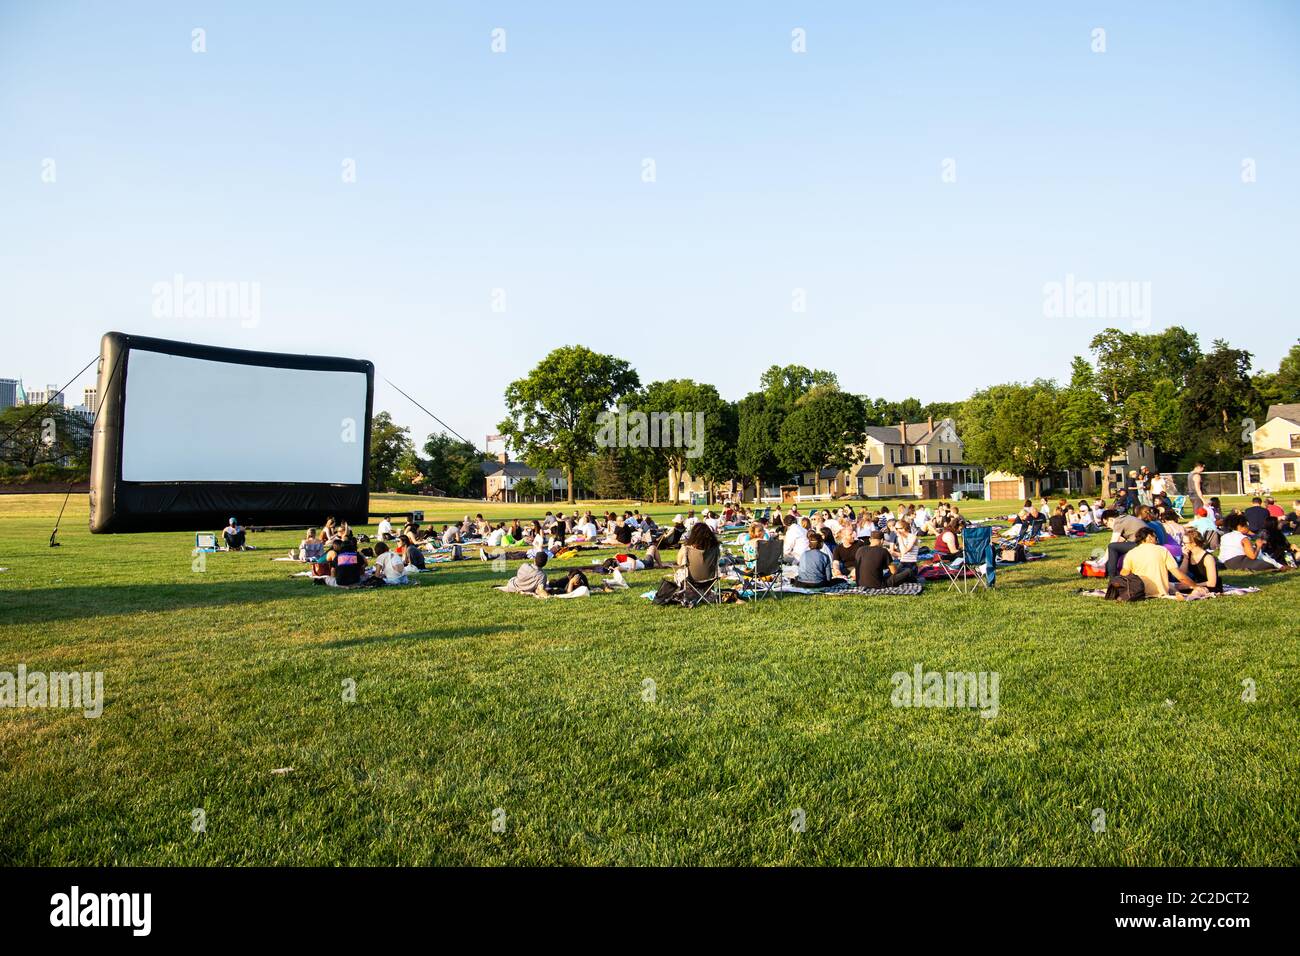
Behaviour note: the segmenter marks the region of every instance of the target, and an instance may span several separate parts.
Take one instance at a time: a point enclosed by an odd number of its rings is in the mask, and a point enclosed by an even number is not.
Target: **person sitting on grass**
[[[1230,530],[1221,536],[1219,557],[1224,567],[1233,570],[1260,571],[1275,571],[1281,569],[1264,558],[1254,538],[1250,535],[1248,519],[1244,515],[1235,514],[1227,517],[1225,521]]]
[[[366,564],[365,557],[358,552],[356,539],[350,536],[335,543],[327,558],[331,571],[331,576],[337,586],[352,586],[361,582]]]
[[[1117,575],[1120,563],[1124,560],[1126,554],[1137,546],[1137,536],[1146,526],[1144,522],[1136,516],[1119,513],[1113,510],[1103,512],[1102,525],[1111,531],[1111,539],[1107,549],[1107,561],[1106,572],[1108,579]]]
[[[1253,534],[1261,534],[1264,530],[1266,521],[1270,512],[1264,507],[1260,497],[1253,497],[1251,506],[1245,509],[1243,515],[1248,524],[1249,531]]]
[[[312,528],[307,531],[306,537],[301,541],[298,550],[298,560],[305,562],[316,562],[322,559],[325,550],[324,544],[318,537],[317,529]]]
[[[858,549],[856,561],[856,582],[859,589],[882,589],[917,581],[915,566],[900,569],[897,573],[891,573],[891,555],[884,545],[884,534],[878,530],[872,532],[868,539],[868,546]]]
[[[544,570],[548,561],[548,555],[543,551],[538,551],[530,561],[526,561],[521,565],[516,573],[505,585],[499,586],[495,589],[508,593],[537,594],[546,594],[547,576]]]
[[[854,526],[846,522],[841,528],[838,538],[838,543],[831,553],[832,569],[832,574],[846,580],[856,572],[856,559],[858,551],[866,546],[866,542],[858,538]]]
[[[1204,547],[1213,550],[1217,549],[1219,543],[1220,533],[1218,527],[1213,518],[1209,516],[1208,510],[1204,507],[1196,508],[1194,520],[1190,522],[1190,528],[1196,530],[1201,536]]]
[[[906,520],[901,520],[896,523],[896,538],[892,548],[895,559],[902,570],[910,569],[915,573],[919,552],[919,536],[912,529],[911,525]]]
[[[455,525],[448,524],[444,528],[441,540],[441,546],[452,549],[451,560],[461,560],[463,555],[461,545],[464,539],[461,529]]]
[[[1265,558],[1276,562],[1281,567],[1295,567],[1297,563],[1297,557],[1300,553],[1300,548],[1290,543],[1282,531],[1279,519],[1271,515],[1266,521],[1262,539],[1261,549]]]
[[[1170,575],[1189,590],[1195,590],[1196,584],[1180,567],[1168,550],[1156,541],[1156,534],[1153,529],[1144,527],[1136,534],[1135,547],[1125,554],[1123,569],[1119,572],[1121,576],[1135,575],[1142,580],[1146,598],[1157,598],[1171,594]]]
[[[384,516],[378,524],[376,528],[376,536],[379,541],[387,541],[394,536],[393,527],[391,521],[391,516]]]
[[[426,569],[425,557],[422,549],[413,537],[409,534],[403,534],[399,540],[398,550],[407,566],[422,571]]]
[[[246,534],[244,529],[232,515],[229,520],[228,525],[223,531],[223,535],[227,549],[231,551],[241,551],[245,549]]]
[[[949,561],[960,555],[962,550],[958,540],[959,529],[955,521],[948,519],[939,526],[933,550],[940,560]]]
[[[807,548],[800,559],[799,570],[792,584],[797,587],[808,589],[824,588],[833,584],[843,583],[845,579],[832,575],[831,560],[821,533],[816,531],[809,531]]]
[[[396,550],[390,550],[387,544],[381,541],[376,543],[374,548],[375,556],[374,571],[381,576],[386,584],[404,584],[409,583],[406,565],[401,555]]]
[[[677,573],[679,577],[684,575],[697,584],[704,584],[718,577],[719,570],[720,547],[717,537],[706,523],[697,521],[692,527],[677,555]]]
[[[1300,533],[1300,500],[1293,501],[1293,508],[1291,512],[1285,514],[1280,520],[1280,527],[1284,534],[1290,535]]]
[[[1184,572],[1195,584],[1215,593],[1222,593],[1222,581],[1219,574],[1218,563],[1201,532],[1194,528],[1188,528],[1184,536],[1184,547],[1181,568]]]

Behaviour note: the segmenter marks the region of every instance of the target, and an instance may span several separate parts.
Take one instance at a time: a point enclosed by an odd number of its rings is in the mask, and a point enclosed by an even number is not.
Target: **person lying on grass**
[[[505,585],[497,586],[496,589],[508,593],[538,594],[546,591],[547,575],[544,570],[549,559],[548,554],[544,551],[539,551],[531,559],[521,564],[517,572]]]
[[[1166,596],[1174,592],[1169,580],[1171,575],[1190,592],[1196,589],[1196,582],[1183,571],[1168,550],[1157,542],[1155,531],[1150,528],[1144,528],[1137,533],[1135,547],[1124,555],[1124,566],[1120,572],[1121,576],[1133,575],[1141,579],[1147,599]]]

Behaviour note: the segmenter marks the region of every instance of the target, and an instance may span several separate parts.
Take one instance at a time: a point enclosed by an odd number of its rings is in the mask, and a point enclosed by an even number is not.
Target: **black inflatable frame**
[[[246,526],[289,525],[305,527],[322,523],[329,515],[352,524],[365,524],[369,517],[369,455],[374,386],[374,363],[364,360],[221,348],[109,331],[102,337],[98,373],[98,411],[93,430],[90,499],[90,529],[92,533],[220,530],[234,514]],[[362,478],[359,484],[240,482],[135,482],[122,479],[122,448],[126,390],[132,351],[149,351],[233,364],[314,370],[362,372],[367,376]]]

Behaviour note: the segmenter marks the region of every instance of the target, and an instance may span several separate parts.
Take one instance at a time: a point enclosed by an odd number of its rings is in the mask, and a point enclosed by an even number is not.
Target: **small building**
[[[1242,459],[1242,476],[1245,487],[1249,492],[1259,487],[1274,490],[1300,487],[1297,477],[1300,472],[1300,403],[1271,405],[1268,409],[1264,424],[1254,430],[1251,436],[1252,452]]]
[[[1073,496],[1101,496],[1107,493],[1106,482],[1110,482],[1112,489],[1122,486],[1124,478],[1130,471],[1140,471],[1144,466],[1153,474],[1156,470],[1156,455],[1154,446],[1141,442],[1134,442],[1109,462],[1090,465],[1085,468],[1055,471],[1045,477],[1041,488]],[[1032,483],[1021,476],[1002,471],[994,471],[985,475],[983,482],[985,500],[1024,500],[1033,496]]]
[[[519,500],[515,485],[523,479],[539,479],[539,472],[523,463],[509,460],[507,454],[503,452],[494,460],[481,462],[485,484],[485,497],[490,501],[513,502]],[[545,500],[559,500],[567,498],[567,481],[563,469],[551,468],[540,476],[548,488],[548,495]]]

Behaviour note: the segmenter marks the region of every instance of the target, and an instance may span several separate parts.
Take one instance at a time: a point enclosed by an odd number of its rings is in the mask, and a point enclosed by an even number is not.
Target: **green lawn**
[[[267,558],[296,543],[298,534],[255,534],[256,553],[209,555],[205,572],[191,570],[192,535],[89,536],[84,496],[70,502],[58,550],[45,546],[58,496],[0,496],[0,657],[0,670],[103,671],[107,704],[99,720],[62,710],[0,710],[0,862],[39,864],[700,864],[1293,865],[1299,861],[1299,574],[1231,578],[1265,588],[1249,598],[1119,605],[1078,597],[1077,562],[1105,538],[1044,543],[1051,559],[1001,572],[995,593],[965,599],[934,585],[920,598],[794,597],[759,605],[661,609],[640,598],[664,573],[632,574],[632,591],[575,601],[541,601],[491,591],[504,576],[477,560],[442,566],[414,587],[349,593],[313,586]],[[923,668],[1000,673],[1000,713],[990,720],[971,710],[891,707],[892,673]],[[430,519],[489,509],[474,503],[428,508]],[[1094,807],[1106,811],[1105,832],[1092,831]],[[206,833],[193,832],[194,809],[206,811]],[[344,680],[356,680],[356,703],[343,702]],[[1258,687],[1255,703],[1241,700],[1245,678]],[[1011,507],[970,503],[974,516]],[[504,833],[492,830],[494,809],[504,810]],[[794,811],[803,810],[806,830],[791,830]],[[655,681],[655,701],[642,699],[645,679]],[[497,513],[545,511],[510,505]]]

